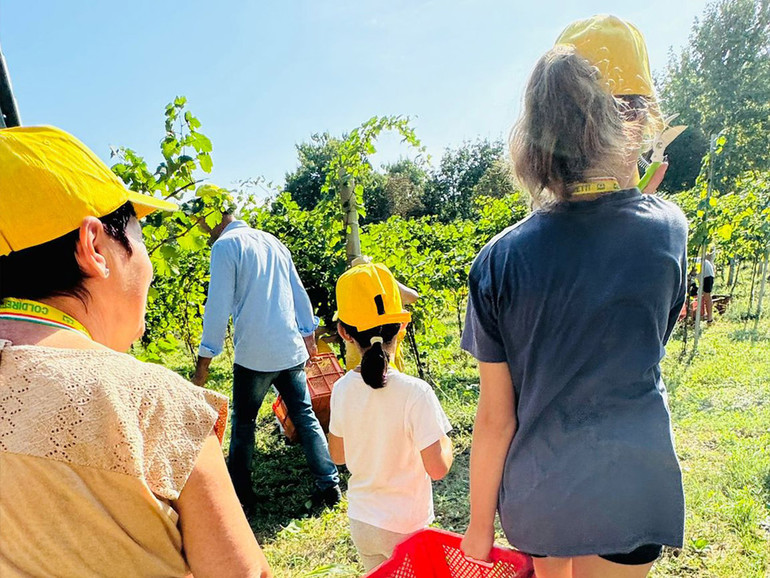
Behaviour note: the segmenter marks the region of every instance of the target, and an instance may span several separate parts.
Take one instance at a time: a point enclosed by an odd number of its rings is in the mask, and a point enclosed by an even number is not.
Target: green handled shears
[[[664,120],[664,129],[655,135],[652,145],[652,152],[649,161],[643,157],[639,157],[639,165],[645,171],[637,186],[641,191],[645,188],[659,168],[665,158],[664,153],[668,145],[684,131],[687,127],[686,125],[670,126],[670,124],[679,114],[675,114]]]

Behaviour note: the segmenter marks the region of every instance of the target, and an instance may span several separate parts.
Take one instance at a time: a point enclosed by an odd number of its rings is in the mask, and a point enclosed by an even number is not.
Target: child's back
[[[350,371],[336,383],[331,396],[331,415],[328,441],[330,454],[336,464],[346,463],[352,475],[348,493],[351,537],[360,555],[365,568],[369,570],[389,557],[394,547],[411,533],[427,526],[433,519],[431,479],[440,479],[448,472],[452,462],[451,442],[446,435],[451,427],[433,391],[427,383],[388,367],[396,350],[398,334],[404,330],[412,315],[403,309],[397,282],[384,264],[368,263],[354,266],[341,276],[336,286],[338,333],[361,356],[360,371]]]
[[[335,384],[331,399],[331,414],[330,433],[344,439],[346,464],[352,475],[348,484],[349,517],[393,532],[410,533],[427,526],[433,519],[433,508],[431,482],[422,460],[421,451],[442,439],[451,427],[431,387],[420,379],[406,375],[391,368],[388,372],[385,388],[374,389],[365,383],[360,373],[351,370]]]

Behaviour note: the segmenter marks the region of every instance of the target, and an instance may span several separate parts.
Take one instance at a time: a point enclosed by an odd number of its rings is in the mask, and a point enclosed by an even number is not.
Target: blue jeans
[[[286,405],[289,415],[297,430],[308,465],[319,489],[323,490],[339,483],[338,471],[330,456],[326,438],[318,420],[313,412],[303,364],[284,370],[272,372],[260,372],[235,364],[233,378],[233,403],[232,426],[228,464],[228,469],[237,493],[242,496],[252,492],[251,469],[254,450],[256,420],[258,412],[270,385],[275,385]]]

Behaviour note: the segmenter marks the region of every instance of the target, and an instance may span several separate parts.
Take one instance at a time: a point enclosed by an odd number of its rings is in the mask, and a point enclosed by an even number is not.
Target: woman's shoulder
[[[229,399],[224,395],[193,384],[165,366],[142,361],[128,354],[108,351],[100,363],[104,367],[111,365],[110,377],[105,377],[105,385],[123,388],[130,388],[145,406],[149,403],[155,404],[156,411],[168,418],[177,415],[178,419],[185,421],[206,415],[215,415],[214,431],[221,443],[225,432]],[[111,379],[116,370],[126,370],[115,379]]]
[[[14,443],[31,455],[45,456],[70,463],[124,474],[143,479],[155,494],[172,500],[177,498],[190,472],[205,439],[214,431],[221,441],[227,421],[227,397],[194,386],[169,369],[140,361],[129,355],[107,350],[65,349],[34,346],[17,346],[3,349],[0,361],[2,376],[23,409],[15,418],[18,432],[46,432],[33,440],[27,435],[19,435]]]
[[[38,375],[40,379],[55,379],[57,383],[64,385],[71,381],[81,381],[85,378],[95,387],[102,389],[117,388],[123,390],[129,389],[136,395],[168,400],[186,400],[192,398],[211,399],[217,406],[219,401],[227,401],[226,396],[197,387],[173,371],[161,365],[142,361],[131,355],[107,349],[73,349],[33,346],[13,346],[3,351],[17,352],[16,361],[31,375]]]
[[[138,377],[143,373],[137,370],[142,366],[146,365],[129,355],[116,352],[106,348],[79,348],[53,347],[37,345],[16,345],[10,344],[2,350],[2,360],[7,369],[26,375],[32,383],[48,380],[54,380],[54,386],[66,387],[69,382],[93,381],[92,386],[108,385],[117,380],[124,381]]]

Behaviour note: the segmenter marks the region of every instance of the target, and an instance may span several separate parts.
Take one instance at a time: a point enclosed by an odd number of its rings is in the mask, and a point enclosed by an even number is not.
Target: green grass
[[[671,395],[671,406],[677,449],[683,470],[687,504],[686,546],[680,551],[670,552],[655,566],[654,576],[770,577],[770,358],[769,323],[764,321],[756,333],[728,317],[707,328],[696,357],[676,358],[683,347],[681,341],[671,341],[663,369]]]
[[[652,572],[655,577],[711,577],[770,578],[770,321],[764,319],[755,332],[752,323],[741,322],[737,309],[705,330],[697,356],[690,356],[693,336],[689,336],[685,356],[679,330],[669,344],[663,370],[669,392],[677,449],[683,470],[687,504],[686,539],[682,550],[667,550]],[[357,577],[363,573],[348,533],[345,502],[330,511],[308,511],[305,504],[314,487],[299,446],[287,445],[277,431],[270,407],[273,398],[269,395],[260,413],[255,460],[255,492],[264,499],[249,521],[278,577],[324,576]],[[442,373],[433,372],[437,392],[454,427],[455,464],[447,478],[433,485],[437,526],[459,532],[464,531],[468,518],[468,462],[471,433],[478,392],[474,366],[453,341],[448,351],[442,352]],[[230,394],[230,359],[224,356],[214,364],[210,386],[224,393]],[[189,362],[178,360],[177,370],[189,372]]]

